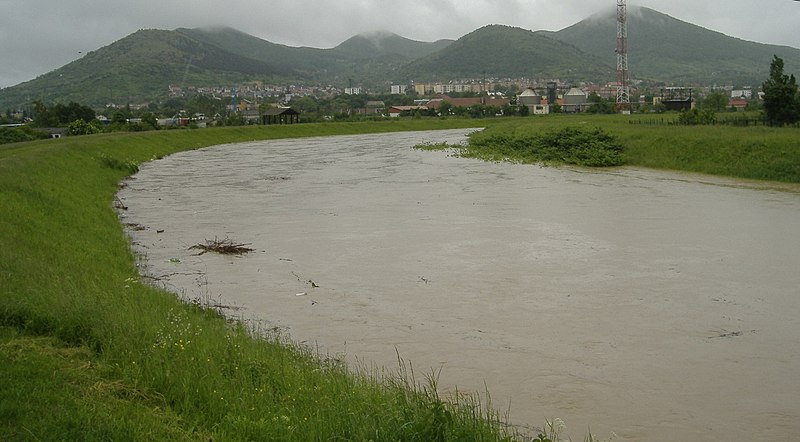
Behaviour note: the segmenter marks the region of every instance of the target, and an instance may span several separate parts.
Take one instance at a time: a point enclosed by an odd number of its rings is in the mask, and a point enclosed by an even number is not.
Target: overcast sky
[[[614,8],[617,2],[610,0],[305,0],[140,0],[118,1],[80,0],[0,0],[0,88],[14,85],[55,69],[143,28],[169,29],[221,25],[230,26],[269,41],[293,46],[332,47],[359,33],[386,30],[414,40],[432,41],[444,38],[456,39],[486,24],[505,24],[532,30],[560,30],[606,8]],[[747,40],[800,47],[800,1],[788,0],[629,0],[628,4],[646,6],[680,19]]]

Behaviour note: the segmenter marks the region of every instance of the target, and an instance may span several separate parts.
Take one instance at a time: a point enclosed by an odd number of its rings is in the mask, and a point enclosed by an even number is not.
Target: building
[[[400,95],[405,94],[408,88],[408,86],[404,85],[392,85],[391,88],[391,94],[396,95]]]
[[[299,123],[299,113],[293,109],[288,107],[278,107],[269,109],[261,115],[262,122],[264,125],[279,124],[294,124]]]
[[[359,87],[347,87],[349,88],[345,88],[344,93],[347,95],[358,95],[362,94],[362,89]]]
[[[413,112],[417,111],[422,112],[427,111],[429,108],[426,106],[392,106],[388,108],[388,113],[390,117],[395,118],[400,117],[404,113]]]
[[[511,103],[509,99],[496,96],[490,96],[455,98],[445,95],[440,95],[430,100],[426,105],[427,108],[437,110],[441,107],[442,103],[447,102],[453,107],[467,108],[471,106],[477,105],[492,106],[501,108]]]
[[[540,106],[542,102],[542,97],[532,88],[528,88],[517,96],[517,102],[519,106],[524,106],[528,108],[531,114],[534,114],[537,106]]]
[[[657,100],[658,97],[654,98],[654,105],[661,103],[669,111],[679,111],[690,110],[694,108],[693,89],[691,88],[679,87],[669,87],[662,89],[660,100]]]
[[[381,101],[367,101],[365,108],[365,115],[383,115],[386,108],[385,102]]]
[[[421,96],[424,95],[433,90],[433,85],[421,83],[420,84],[416,84],[414,85],[414,89],[417,94]]]
[[[729,101],[729,107],[734,108],[737,110],[743,110],[747,109],[748,101],[742,98],[731,98]]]
[[[735,99],[740,98],[750,100],[748,99],[752,99],[753,95],[752,88],[746,88],[742,89],[735,89],[731,91],[730,96],[730,97]]]
[[[531,109],[531,114],[536,115],[548,115],[550,112],[550,107],[545,100],[541,104],[535,105],[534,105],[532,111]]]
[[[451,84],[436,84],[433,88],[434,93],[439,94],[446,94],[455,92],[455,86]]]
[[[571,88],[563,97],[564,103],[561,110],[565,113],[576,113],[585,111],[589,107],[587,94],[582,90],[578,88]]]
[[[383,116],[387,107],[383,101],[367,101],[364,108],[341,109],[339,113],[345,113],[351,116]]]

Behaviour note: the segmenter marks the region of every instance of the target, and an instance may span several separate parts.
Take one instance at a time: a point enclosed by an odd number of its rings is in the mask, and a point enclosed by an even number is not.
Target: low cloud
[[[0,0],[0,41],[4,42],[0,50],[0,87],[7,87],[34,78],[80,57],[83,53],[100,48],[143,28],[174,29],[180,27],[229,26],[272,42],[294,46],[332,47],[359,33],[374,31],[389,31],[415,40],[432,41],[444,38],[456,39],[486,24],[504,24],[534,30],[559,30],[615,5],[594,0],[515,0],[504,2],[481,0],[341,0],[334,2],[315,0],[246,0],[222,3],[218,0],[142,0],[110,4],[94,0]],[[693,0],[638,0],[635,4],[655,9],[677,18],[744,39],[800,47],[800,34],[796,32],[796,20],[800,15],[800,2],[781,0],[762,2],[735,0],[712,0],[701,2]]]

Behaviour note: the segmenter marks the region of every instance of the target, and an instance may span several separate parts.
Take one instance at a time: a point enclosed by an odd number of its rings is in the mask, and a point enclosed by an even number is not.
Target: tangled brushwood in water
[[[206,240],[205,244],[197,244],[189,248],[189,250],[201,250],[197,255],[202,255],[210,251],[222,254],[233,255],[241,255],[255,250],[249,247],[250,244],[237,243],[227,237],[224,239],[220,240],[216,238],[213,240]]]

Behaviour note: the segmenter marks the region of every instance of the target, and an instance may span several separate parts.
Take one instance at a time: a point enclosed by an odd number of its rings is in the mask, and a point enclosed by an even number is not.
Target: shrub
[[[541,133],[527,134],[513,134],[504,132],[487,134],[481,133],[472,136],[468,147],[462,152],[462,156],[494,160],[507,160],[528,163],[565,164],[594,167],[617,166],[623,164],[622,146],[616,138],[599,128],[589,130],[576,127],[566,127]]]
[[[136,173],[140,170],[137,162],[128,159],[124,160],[120,160],[116,158],[108,156],[107,154],[102,153],[99,155],[99,159],[102,165],[111,169],[118,170],[126,172],[131,175]]]
[[[89,123],[83,120],[78,119],[69,124],[68,129],[68,133],[70,136],[95,134],[101,132],[101,129],[93,122]]]
[[[0,144],[15,143],[15,142],[32,141],[38,139],[49,138],[48,134],[44,132],[34,130],[26,126],[19,127],[0,127]]]
[[[682,111],[678,119],[678,123],[685,125],[710,125],[716,123],[716,113],[710,108],[708,108],[701,110],[695,108],[688,111]]]

